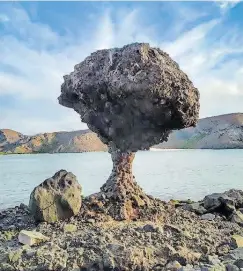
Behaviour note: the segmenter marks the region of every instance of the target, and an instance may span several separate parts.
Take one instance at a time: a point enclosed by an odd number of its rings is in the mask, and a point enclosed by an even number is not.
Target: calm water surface
[[[243,150],[170,150],[164,151],[137,152],[134,162],[134,172],[137,181],[144,189],[148,193],[165,200],[173,198],[180,199],[192,199],[197,200],[212,192],[222,192],[230,188],[234,188],[243,189]],[[84,196],[98,191],[110,174],[112,165],[109,153],[97,152],[95,153],[61,154],[10,155],[4,156],[0,156],[0,209],[20,204],[21,202],[28,203],[29,196],[34,187],[47,178],[52,176],[55,172],[61,169],[74,172],[83,188]]]

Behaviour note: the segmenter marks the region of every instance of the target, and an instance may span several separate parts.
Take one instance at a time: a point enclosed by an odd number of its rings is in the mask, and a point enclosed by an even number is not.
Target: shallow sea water
[[[133,169],[136,180],[143,188],[147,193],[165,200],[174,199],[189,199],[198,200],[202,198],[207,194],[215,192],[222,192],[230,188],[243,189],[243,150],[163,150],[161,151],[143,151],[137,153],[134,162]],[[0,156],[0,209],[17,205],[23,202],[27,204],[31,190],[45,179],[50,177],[57,171],[61,169],[65,169],[74,173],[77,177],[79,182],[82,186],[84,195],[88,195],[98,191],[101,186],[109,176],[112,166],[110,154],[102,152],[95,152],[91,153],[61,154],[4,155]]]

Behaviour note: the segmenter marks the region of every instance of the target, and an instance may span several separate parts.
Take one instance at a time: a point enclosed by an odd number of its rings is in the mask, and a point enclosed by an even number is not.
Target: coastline
[[[148,150],[140,150],[143,151],[153,151],[151,152],[158,151],[179,151],[196,150],[212,150],[216,151],[227,150],[243,150],[243,148],[180,148],[176,149],[164,148],[151,148]],[[101,153],[106,152],[108,151],[104,151],[100,150],[101,151],[91,151],[73,152],[34,152],[20,153],[16,153],[0,152],[0,156],[3,155],[24,155],[28,154],[32,155],[39,154],[71,154],[90,153],[96,152]]]

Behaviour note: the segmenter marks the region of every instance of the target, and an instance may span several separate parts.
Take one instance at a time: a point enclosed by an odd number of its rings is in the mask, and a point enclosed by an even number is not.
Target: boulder
[[[66,219],[78,214],[81,207],[82,200],[81,195],[82,189],[80,185],[77,180],[75,175],[65,170],[60,170],[51,178],[47,179],[33,190],[30,196],[29,207],[31,213],[34,217],[37,222],[44,221],[49,222],[54,222]]]
[[[212,193],[214,194],[207,195],[203,200],[203,205],[205,209],[214,209],[218,208],[221,204],[220,200],[219,199],[222,195],[222,193]]]
[[[221,208],[227,213],[232,213],[235,209],[236,208],[242,208],[243,204],[243,191],[239,190],[232,189],[223,193],[214,193],[210,195],[208,195],[203,199],[203,203],[204,207],[208,210],[215,210]]]
[[[243,206],[243,190],[238,190],[232,189],[222,193],[215,193],[208,195],[201,201],[194,203],[186,204],[181,207],[186,210],[194,212],[197,214],[202,215],[201,219],[212,220],[216,217],[212,212],[225,216],[228,220],[243,226],[243,216],[242,212]]]

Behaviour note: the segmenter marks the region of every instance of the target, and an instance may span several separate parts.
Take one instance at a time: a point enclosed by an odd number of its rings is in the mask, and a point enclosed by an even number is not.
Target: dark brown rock
[[[98,51],[92,54],[79,64],[75,66],[74,71],[69,75],[64,76],[64,82],[61,88],[61,94],[59,98],[60,104],[72,108],[81,115],[82,121],[88,124],[88,126],[100,136],[104,143],[108,144],[112,143],[112,146],[123,151],[135,151],[148,148],[153,145],[167,139],[169,132],[173,129],[179,129],[195,125],[198,119],[199,107],[199,93],[185,73],[181,71],[177,63],[170,58],[168,54],[157,48],[151,48],[149,44],[135,43],[124,47]]]
[[[137,150],[149,149],[149,147],[167,140],[169,135],[172,130],[196,125],[199,112],[199,93],[185,73],[181,71],[178,64],[170,58],[168,54],[157,48],[153,48],[144,43],[135,43],[123,47],[106,50],[100,50],[92,54],[79,64],[74,67],[74,71],[64,77],[64,82],[61,87],[60,104],[73,109],[80,114],[82,121],[86,123],[91,130],[97,133],[101,140],[108,145],[113,161],[113,170],[108,182],[100,189],[108,194],[108,198],[118,199],[122,202],[121,217],[126,217],[127,209],[131,213],[136,212],[136,207],[138,202],[143,205],[148,203],[147,197],[133,180],[132,169],[132,161]],[[133,200],[135,195],[137,199]]]

